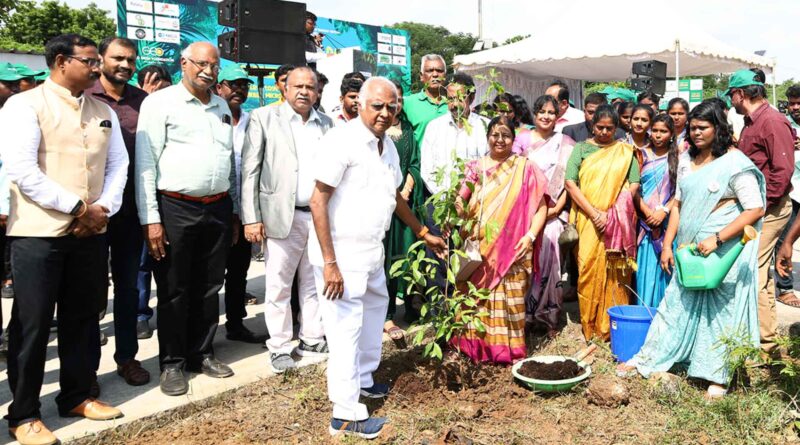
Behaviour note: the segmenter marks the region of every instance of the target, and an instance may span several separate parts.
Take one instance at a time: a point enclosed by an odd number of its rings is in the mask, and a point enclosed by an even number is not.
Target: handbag
[[[463,252],[467,257],[462,257],[457,254],[453,254],[459,256],[459,267],[456,276],[456,283],[462,283],[467,281],[482,263],[483,261],[480,251],[480,241],[473,239],[467,239],[464,244]],[[482,158],[481,184],[482,183],[480,199],[478,224],[480,225],[482,217],[482,212],[484,192],[483,184],[485,172],[485,163]]]
[[[558,244],[563,247],[569,248],[573,246],[577,243],[579,239],[579,235],[575,224],[572,217],[572,212],[570,212],[570,220],[558,238]]]

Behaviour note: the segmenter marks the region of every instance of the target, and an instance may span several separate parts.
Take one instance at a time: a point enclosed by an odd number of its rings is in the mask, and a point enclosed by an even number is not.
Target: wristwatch
[[[72,209],[69,213],[72,216],[78,216],[81,212],[82,207],[83,209],[84,202],[83,200],[79,200]]]
[[[670,212],[670,208],[667,207],[663,205],[657,205],[655,209],[656,211],[660,210],[664,211],[667,216]]]
[[[716,243],[717,247],[721,246],[723,243],[719,235],[719,232],[717,232],[715,233]]]

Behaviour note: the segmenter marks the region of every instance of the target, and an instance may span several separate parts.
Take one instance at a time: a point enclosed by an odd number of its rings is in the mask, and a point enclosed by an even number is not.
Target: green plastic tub
[[[543,363],[551,363],[560,361],[573,360],[573,358],[564,356],[535,356],[520,361],[512,366],[512,373],[514,377],[532,390],[544,392],[566,392],[570,390],[581,382],[587,379],[591,374],[591,367],[581,361],[577,361],[578,365],[586,371],[583,374],[571,379],[549,381],[529,378],[519,374],[519,369],[525,362],[532,361]]]

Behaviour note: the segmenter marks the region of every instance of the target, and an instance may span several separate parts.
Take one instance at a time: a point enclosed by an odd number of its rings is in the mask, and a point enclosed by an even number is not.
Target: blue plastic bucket
[[[643,306],[625,305],[611,307],[608,310],[611,328],[610,332],[611,342],[611,350],[613,354],[619,362],[624,362],[630,359],[640,350],[644,343],[652,320],[657,311],[657,308],[650,308]]]

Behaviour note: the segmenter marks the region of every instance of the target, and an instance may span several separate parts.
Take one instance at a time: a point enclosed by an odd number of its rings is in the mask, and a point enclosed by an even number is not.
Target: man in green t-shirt
[[[442,56],[435,54],[428,54],[421,58],[420,80],[424,85],[423,90],[418,93],[404,97],[403,112],[406,118],[413,128],[414,132],[414,138],[420,147],[426,127],[431,120],[448,112],[447,104],[444,93],[446,70],[446,63]]]

